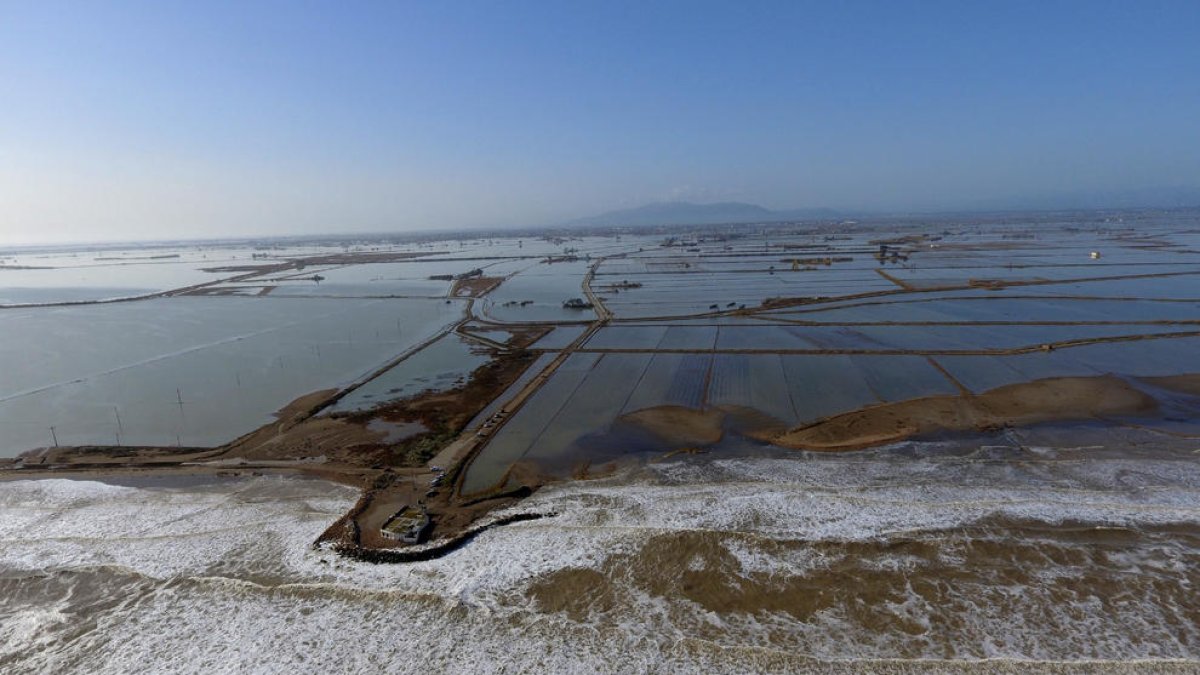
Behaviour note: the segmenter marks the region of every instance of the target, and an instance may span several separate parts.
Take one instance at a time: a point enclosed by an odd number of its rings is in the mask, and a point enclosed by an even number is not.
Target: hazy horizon
[[[1046,205],[1046,195],[1150,193],[1200,189],[1200,137],[1197,133],[1200,5],[1178,1],[1128,5],[1073,2],[973,5],[934,2],[911,6],[862,2],[832,6],[608,3],[589,7],[551,4],[434,6],[413,4],[316,5],[207,3],[202,5],[41,3],[6,7],[0,34],[0,81],[6,102],[0,127],[0,244],[187,239],[547,226],[653,201],[748,202],[771,209],[828,208],[857,212],[947,211]]]

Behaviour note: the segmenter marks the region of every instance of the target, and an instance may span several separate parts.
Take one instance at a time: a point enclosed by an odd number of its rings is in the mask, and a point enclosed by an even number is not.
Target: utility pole
[[[50,426],[49,428],[52,435],[53,442],[55,447],[59,447],[55,431],[56,426]]]

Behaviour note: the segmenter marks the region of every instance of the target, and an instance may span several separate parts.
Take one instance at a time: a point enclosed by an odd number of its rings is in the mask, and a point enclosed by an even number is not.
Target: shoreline
[[[319,479],[361,490],[357,503],[313,541],[313,547],[327,546],[346,557],[373,562],[407,562],[432,559],[463,546],[485,529],[552,514],[517,514],[489,523],[488,514],[520,502],[548,481],[580,479],[587,475],[554,477],[535,470],[519,471],[514,488],[467,495],[459,493],[460,481],[482,445],[472,429],[461,428],[450,441],[438,447],[433,461],[445,462],[445,488],[426,488],[436,473],[427,465],[378,464],[370,453],[339,457],[299,455],[298,449],[312,450],[311,435],[327,436],[330,423],[356,426],[355,438],[368,431],[349,420],[312,419],[303,415],[322,391],[300,397],[280,411],[277,421],[219,448],[168,448],[92,447],[51,449],[0,462],[0,482],[54,478],[101,480],[122,477],[138,480],[239,479],[270,474]],[[1136,385],[1191,397],[1200,392],[1200,373],[1126,380],[1112,375],[1050,378],[1003,386],[983,393],[934,396],[868,406],[788,429],[767,422],[736,430],[745,437],[786,449],[825,452],[850,452],[950,432],[982,432],[1054,422],[1114,422],[1113,417],[1148,417],[1162,410],[1160,401]],[[667,455],[706,451],[701,448],[721,441],[730,423],[744,424],[749,417],[744,410],[711,408],[702,411],[676,406],[659,406],[632,412],[625,419],[659,438]],[[430,541],[408,546],[382,537],[378,527],[403,504],[424,503],[434,523]],[[335,443],[349,439],[343,434],[332,434]],[[445,392],[433,396],[444,402]],[[43,463],[24,463],[34,457]]]

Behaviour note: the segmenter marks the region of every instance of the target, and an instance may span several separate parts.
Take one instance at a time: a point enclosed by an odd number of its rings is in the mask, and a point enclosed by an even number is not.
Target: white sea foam
[[[1044,659],[1197,658],[1196,606],[1187,590],[1198,554],[1185,543],[1151,542],[1098,554],[1063,542],[1023,580],[1003,565],[983,569],[935,591],[911,582],[931,566],[950,570],[970,559],[971,538],[943,534],[999,517],[1051,524],[1068,522],[1140,528],[1200,521],[1200,473],[1189,462],[1101,460],[1037,468],[950,461],[848,462],[774,459],[662,463],[607,479],[551,485],[508,511],[558,514],[489,531],[446,558],[404,566],[352,562],[309,547],[314,538],[358,497],[354,490],[315,481],[268,477],[203,488],[145,489],[66,480],[0,482],[0,573],[22,576],[17,587],[39,590],[21,602],[0,600],[0,670],[15,672],[365,672],[597,672],[794,669],[813,666],[812,657],[831,668],[876,658]],[[903,580],[870,611],[911,628],[912,634],[871,631],[855,607],[853,583],[833,603],[807,615],[777,610],[717,611],[672,591],[646,587],[627,572],[651,539],[679,535],[715,537],[736,564],[729,584],[786,584],[830,571]],[[543,608],[527,594],[532,586],[568,568],[599,571],[616,602],[591,606],[584,619]],[[877,554],[850,561],[838,546],[915,540],[937,544],[934,559],[881,548]],[[1122,603],[1105,605],[1072,584],[1086,574],[1130,580]],[[685,572],[704,573],[709,561],[695,556],[680,569],[661,569],[664,589]],[[84,618],[96,622],[93,630],[75,630]],[[871,669],[890,669],[889,662],[870,661]]]
[[[71,618],[63,612],[65,602],[42,607],[20,608],[4,612],[0,616],[0,635],[4,636],[0,643],[0,659],[24,651],[34,651],[44,647],[51,641],[56,628],[61,626]]]

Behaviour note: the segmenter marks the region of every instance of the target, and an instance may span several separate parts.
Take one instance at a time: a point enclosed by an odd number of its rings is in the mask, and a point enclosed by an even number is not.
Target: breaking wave
[[[403,565],[361,564],[309,546],[319,533],[357,499],[355,490],[318,481],[271,477],[178,488],[138,488],[62,479],[0,483],[0,666],[3,672],[362,672],[657,672],[809,670],[829,672],[992,672],[1195,671],[1200,661],[1200,466],[1192,452],[1175,451],[1134,459],[1041,449],[1013,456],[947,456],[901,448],[832,457],[688,458],[636,467],[610,478],[549,486],[509,511],[559,515],[493,529],[443,559]]]

